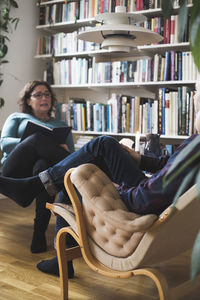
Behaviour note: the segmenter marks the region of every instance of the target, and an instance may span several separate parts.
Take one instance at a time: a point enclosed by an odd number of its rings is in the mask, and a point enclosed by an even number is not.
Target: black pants
[[[64,158],[69,155],[69,152],[67,151],[50,138],[39,134],[33,134],[17,145],[14,150],[10,153],[8,157],[3,164],[2,169],[2,175],[4,176],[18,178],[31,177],[29,176],[35,175],[44,170],[57,163]],[[50,218],[50,212],[45,206],[47,201],[51,203],[54,201],[54,197],[49,196],[45,191],[36,197],[36,213],[34,225],[34,230],[43,233],[46,231]],[[27,163],[22,163],[25,161]]]

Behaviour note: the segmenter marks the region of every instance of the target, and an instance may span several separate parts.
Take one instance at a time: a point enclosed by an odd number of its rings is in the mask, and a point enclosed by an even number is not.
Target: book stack
[[[63,59],[56,62],[53,65],[54,84],[59,85],[78,84],[86,84],[91,83],[98,84],[109,83],[132,82],[166,81],[179,80],[196,80],[198,72],[192,56],[191,52],[182,52],[173,50],[171,51],[166,51],[165,56],[156,53],[153,58],[141,59],[133,62],[131,61],[121,61],[96,63],[95,58],[84,58],[74,57],[71,59]],[[81,70],[78,73],[77,70]]]
[[[176,90],[171,90],[164,88],[159,88],[158,99],[151,99],[134,96],[118,95],[113,93],[111,98],[105,103],[97,103],[87,100],[72,99],[67,103],[58,103],[58,108],[59,106],[57,117],[63,120],[76,131],[83,132],[110,133],[135,133],[139,132],[143,134],[151,133],[156,134],[160,134],[168,136],[187,135],[194,133],[194,92],[185,87],[180,87]]]
[[[90,136],[83,135],[79,136],[76,140],[75,145],[74,143],[75,151],[76,151],[80,149],[81,148],[90,141],[94,138],[94,136]]]
[[[184,86],[185,87],[178,87],[178,91],[171,91],[165,88],[159,88],[158,111],[158,133],[169,136],[186,135],[190,135],[194,133],[194,91],[192,91],[188,88]]]
[[[56,55],[73,52],[91,51],[100,49],[100,45],[90,42],[88,42],[77,39],[77,35],[82,31],[87,30],[87,27],[82,27],[77,30],[71,33],[58,33],[50,37],[45,36],[40,38],[38,44],[39,44],[37,54],[48,54],[44,52],[40,53],[40,48],[41,48],[40,44],[42,43],[44,50],[49,48],[49,43],[53,49]],[[175,44],[181,42],[188,42],[189,38],[188,29],[188,25],[181,41],[179,40],[178,33],[178,21],[179,15],[173,15],[167,19],[165,19],[162,17],[157,17],[149,19],[143,23],[144,28],[149,29],[156,32],[164,37],[163,41],[160,43],[169,44]],[[45,21],[39,20],[44,24],[51,23],[55,21],[55,23],[59,22],[63,22],[70,21],[72,17],[66,17],[61,21],[56,18],[56,13],[57,12],[53,13],[54,16],[49,17],[52,21],[43,20]],[[51,11],[64,4],[55,4],[49,7],[53,7],[48,9]],[[46,7],[41,7],[40,19],[46,14],[44,11]],[[69,4],[63,5],[68,7]]]
[[[130,1],[112,0],[111,1],[105,0],[96,0],[90,1],[83,0],[79,1],[73,1],[75,2],[68,1],[64,3],[53,3],[49,5],[44,6],[40,6],[40,14],[39,23],[40,25],[56,23],[60,22],[73,21],[77,19],[81,19],[92,18],[96,16],[97,14],[102,13],[111,12],[115,12],[115,7],[121,5],[126,6],[128,12],[133,12],[139,10],[151,9],[156,8],[160,8],[160,0],[134,0]],[[47,0],[42,2],[48,2]]]

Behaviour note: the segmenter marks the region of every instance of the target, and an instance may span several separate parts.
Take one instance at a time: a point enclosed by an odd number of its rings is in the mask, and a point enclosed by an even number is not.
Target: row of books
[[[134,7],[136,11],[143,10],[153,9],[160,8],[161,6],[161,2],[162,0],[133,0],[134,4]],[[179,0],[174,0],[173,3],[174,8],[179,6]],[[188,4],[192,4],[192,0],[188,0],[187,2]],[[164,1],[166,0],[163,0]]]
[[[162,134],[169,135],[190,135],[194,133],[194,121],[195,117],[194,112],[194,92],[187,88],[188,87],[182,86],[184,87],[178,87],[177,91],[170,91],[164,88],[160,88],[158,92],[158,132]]]
[[[74,21],[77,19],[82,19],[93,18],[97,14],[107,12],[115,12],[115,7],[119,3],[126,6],[129,11],[134,11],[134,5],[133,1],[102,0],[91,1],[85,0],[81,0],[75,2],[61,3],[53,4],[46,6],[40,6],[40,10],[39,25],[50,24],[60,23],[61,22]]]
[[[184,52],[186,51],[181,52],[172,50],[173,51],[166,51],[165,56],[159,55],[160,54],[155,54],[153,64],[153,75],[151,71],[151,66],[152,62],[148,61],[147,67],[142,66],[143,74],[144,72],[143,77],[147,72],[147,80],[160,81],[186,80],[196,80],[198,71],[193,59],[192,53],[189,51]],[[149,72],[149,76],[148,78],[148,74]]]
[[[77,38],[77,34],[82,30],[78,30],[71,33],[65,33],[61,32],[51,36],[44,36],[39,38],[36,53],[40,55],[47,54],[57,55],[61,55],[66,53],[70,53],[88,51],[100,50],[100,44],[97,44],[92,42],[88,42],[81,40]]]
[[[58,33],[52,36],[45,36],[40,38],[38,42],[37,54],[49,54],[51,53],[56,55],[73,52],[91,51],[100,49],[100,44],[97,44],[90,42],[83,41],[77,38],[77,35],[82,31],[87,30],[87,27],[82,27],[76,31],[69,33]],[[178,36],[178,15],[172,15],[170,18],[166,19],[162,17],[155,17],[148,20],[144,22],[143,27],[151,30],[158,33],[164,37],[162,43],[167,44],[172,44],[180,42],[188,42],[188,25],[182,40],[183,41],[179,41]]]
[[[95,58],[80,58],[74,57],[71,59],[63,59],[58,61],[53,64],[53,72],[54,84],[58,85],[73,84],[109,83],[132,82],[170,81],[171,80],[196,80],[198,71],[192,57],[191,52],[183,52],[167,51],[164,57],[157,54],[152,58],[142,59],[135,61],[123,61],[105,62],[95,63]]]
[[[81,1],[70,2],[72,1],[62,3],[52,4],[44,6],[40,6],[39,21],[39,25],[59,23],[59,22],[74,21],[77,19],[81,19],[92,18],[96,15],[100,13],[115,12],[115,6],[125,6],[128,12],[132,12],[140,10],[156,8],[160,8],[160,0],[150,0],[152,1],[146,0],[95,0],[92,1],[88,0],[79,0]]]
[[[49,24],[68,21],[74,21],[77,19],[81,19],[92,18],[96,15],[100,13],[115,12],[115,6],[125,6],[128,13],[129,12],[139,11],[141,10],[156,9],[161,7],[161,0],[90,0],[79,0],[81,1],[70,2],[63,1],[63,3],[52,4],[44,6],[40,6],[40,14],[39,23],[40,25]],[[179,1],[175,0],[173,4],[175,8],[179,5]],[[192,4],[192,0],[188,0],[188,4]]]
[[[68,103],[58,103],[57,112],[57,118],[64,120],[68,123],[68,125],[72,126],[73,130],[82,131],[107,132],[117,133],[122,132],[134,132],[139,130],[139,124],[137,119],[133,119],[134,115],[133,113],[132,116],[131,125],[128,121],[130,114],[130,101],[132,101],[132,106],[134,102],[134,97],[130,99],[129,97],[125,96],[118,96],[114,93],[110,99],[107,104],[99,103],[94,103],[90,101],[83,101],[75,100],[71,99]],[[139,99],[138,96],[136,100],[138,106],[134,106],[136,111],[139,107]]]
[[[39,55],[44,55],[53,54],[53,43],[54,37],[52,36],[43,36],[41,37],[40,37],[38,41],[37,46],[36,54]]]
[[[74,21],[79,17],[80,3],[78,2],[69,2],[68,4],[60,3],[50,5],[46,6],[40,6],[39,10],[39,25],[52,24],[63,22]]]
[[[182,135],[191,135],[194,131],[194,92],[185,87],[181,87],[176,91],[170,91],[163,88],[159,90],[158,98],[154,100],[135,96],[131,97],[130,96],[113,94],[111,98],[106,103],[96,103],[89,101],[72,99],[67,103],[58,103],[57,110],[57,118],[65,121],[76,131],[89,131],[100,132],[123,133],[135,133],[139,132],[143,134],[149,133],[160,134],[171,136]]]
[[[82,136],[77,136],[79,137],[75,138],[74,148],[75,146],[75,151],[79,150],[80,148],[90,141],[95,138],[94,136],[90,135],[80,135]]]
[[[144,22],[144,28],[146,28],[158,33],[159,34],[163,36],[163,41],[160,43],[168,44],[172,44],[180,42],[188,42],[189,38],[189,17],[188,15],[187,25],[184,34],[181,38],[181,40],[180,41],[179,34],[179,15],[172,15],[168,18],[160,17],[156,17],[149,19],[148,20]]]
[[[54,84],[58,85],[73,84],[81,84],[92,83],[92,66],[91,64],[93,60],[92,59],[80,58],[73,57],[72,59],[64,60],[66,59],[58,61],[53,64],[53,80]]]

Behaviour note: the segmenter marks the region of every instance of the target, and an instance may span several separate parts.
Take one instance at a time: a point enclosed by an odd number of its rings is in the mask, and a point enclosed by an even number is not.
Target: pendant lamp
[[[100,44],[102,49],[106,49],[109,53],[113,53],[121,55],[126,54],[128,57],[128,54],[135,55],[137,56],[139,52],[137,48],[138,46],[150,44],[155,43],[162,41],[163,37],[157,33],[152,31],[153,30],[146,29],[138,25],[146,20],[146,18],[144,15],[136,13],[126,13],[126,7],[122,6],[116,6],[115,13],[105,13],[97,15],[94,19],[99,23],[95,26],[88,30],[82,32],[77,35],[79,39]]]

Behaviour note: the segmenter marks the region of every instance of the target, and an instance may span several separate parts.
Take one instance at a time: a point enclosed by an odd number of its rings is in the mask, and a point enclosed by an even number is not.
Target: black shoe
[[[32,253],[41,253],[46,251],[47,250],[47,246],[45,234],[38,234],[38,233],[34,231],[31,245],[30,249]]]
[[[57,256],[49,260],[44,260],[37,264],[37,268],[41,271],[48,274],[59,276],[59,268],[58,263]],[[72,261],[69,261],[68,264],[68,278],[70,279],[74,277],[74,270]]]

